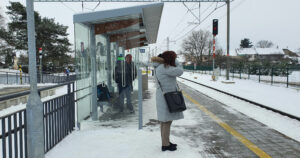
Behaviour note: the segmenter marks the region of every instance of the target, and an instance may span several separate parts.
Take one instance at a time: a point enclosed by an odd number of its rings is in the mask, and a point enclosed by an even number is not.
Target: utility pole
[[[227,0],[227,50],[226,65],[226,80],[229,80],[229,59],[230,43],[230,0]]]
[[[177,41],[172,41],[168,38],[170,37],[167,37],[167,51],[171,50],[168,48],[170,48],[169,44],[170,46],[170,42],[174,42],[175,43]]]
[[[36,52],[35,26],[34,11],[34,0],[26,0],[27,23],[28,44],[29,60],[29,66],[30,88],[30,93],[28,101],[26,107],[26,115],[27,141],[27,149],[29,158],[45,158],[44,151],[44,134],[43,129],[44,125],[43,116],[43,104],[39,95],[38,94],[37,85]]]
[[[39,65],[40,69],[39,68],[40,72],[39,70],[40,76],[40,82],[41,84],[43,80],[42,77],[42,48],[39,48],[39,52],[40,66]]]

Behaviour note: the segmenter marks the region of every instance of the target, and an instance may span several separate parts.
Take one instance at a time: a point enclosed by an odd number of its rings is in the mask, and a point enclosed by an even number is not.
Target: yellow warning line
[[[219,118],[202,105],[200,104],[195,100],[189,96],[184,92],[183,91],[183,95],[189,100],[195,104],[204,112],[209,116],[217,123],[222,127],[228,132],[235,137],[248,148],[252,151],[258,156],[262,158],[271,158],[271,156],[266,153],[261,149],[254,144],[242,135],[234,129],[224,122]]]

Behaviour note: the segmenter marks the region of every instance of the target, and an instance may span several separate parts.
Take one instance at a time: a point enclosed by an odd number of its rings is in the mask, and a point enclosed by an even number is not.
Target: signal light
[[[213,34],[214,36],[218,34],[218,19],[213,19]]]

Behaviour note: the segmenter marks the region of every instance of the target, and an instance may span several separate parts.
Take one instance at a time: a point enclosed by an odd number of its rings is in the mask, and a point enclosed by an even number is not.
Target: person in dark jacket
[[[127,103],[126,101],[127,107],[132,114],[134,111],[131,101],[131,91],[133,90],[133,86],[132,83],[135,79],[137,76],[137,71],[135,66],[133,62],[132,61],[132,55],[128,54],[125,58],[125,61],[119,60],[115,68],[115,80],[118,86],[119,94],[119,98],[120,112],[123,112],[124,108],[124,102],[125,96],[127,99]]]
[[[177,87],[177,83],[176,78],[182,75],[183,73],[183,69],[182,67],[176,59],[176,53],[172,51],[167,51],[157,57],[152,57],[151,59],[153,63],[153,66],[155,70],[155,77],[157,81],[156,97],[157,117],[160,122],[161,126],[162,151],[167,151],[165,150],[173,151],[177,150],[177,145],[170,142],[170,130],[172,122],[172,121],[182,119],[184,118],[183,113],[181,112],[170,113],[165,99],[163,94],[169,92],[176,91]],[[159,86],[158,82],[159,80],[160,84]]]

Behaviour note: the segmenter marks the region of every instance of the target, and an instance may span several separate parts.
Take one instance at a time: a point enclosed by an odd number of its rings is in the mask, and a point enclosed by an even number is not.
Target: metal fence
[[[255,80],[255,81],[267,83],[272,85],[276,84],[277,85],[283,85],[287,87],[293,86],[299,88],[300,86],[300,68],[298,67],[275,68],[257,67],[244,67],[246,68],[238,67],[231,67],[229,70],[230,74],[230,78],[235,78],[244,79]],[[212,68],[202,67],[197,67],[197,69],[192,68],[194,67],[188,66],[190,67],[184,67],[185,70],[192,71],[204,74],[212,74]],[[219,74],[219,76],[226,76],[226,70],[224,69],[220,69]]]
[[[22,73],[22,74],[18,72],[19,73],[7,72],[1,72],[0,70],[0,84],[29,84],[30,80],[29,79],[29,75],[26,73]],[[63,83],[68,81],[72,81],[76,80],[76,75],[57,74],[50,74],[44,73],[41,75],[38,74],[37,82],[40,83]]]
[[[68,84],[68,94],[59,97],[43,102],[44,114],[43,113],[44,127],[44,147],[45,153],[51,149],[70,133],[72,132],[75,126],[75,109],[74,86],[74,82]],[[2,158],[20,158],[27,158],[27,154],[26,121],[26,108],[8,115],[0,117],[0,124],[1,130],[0,139],[1,143],[2,154]]]

